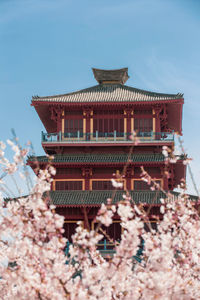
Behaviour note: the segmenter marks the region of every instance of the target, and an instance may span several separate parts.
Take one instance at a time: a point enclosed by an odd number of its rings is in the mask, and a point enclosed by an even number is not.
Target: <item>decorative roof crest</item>
[[[128,68],[117,69],[113,70],[104,70],[100,69],[92,68],[93,73],[95,78],[99,84],[105,84],[114,83],[123,84],[127,81],[129,77],[128,72]]]

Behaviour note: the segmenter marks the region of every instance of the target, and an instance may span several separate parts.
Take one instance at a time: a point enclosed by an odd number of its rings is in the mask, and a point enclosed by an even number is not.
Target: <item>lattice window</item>
[[[153,121],[152,110],[150,109],[146,110],[134,110],[134,129],[137,133],[138,136],[146,136],[148,137],[150,132],[153,130]]]
[[[106,247],[108,250],[110,246],[113,246],[113,243],[108,239],[108,235],[114,241],[118,240],[118,242],[121,238],[121,234],[122,230],[120,222],[114,220],[112,224],[109,226],[107,227],[103,225],[102,224],[101,229],[106,233],[104,234],[101,230],[101,234],[105,235],[104,236],[104,237],[98,244],[98,246],[104,246],[104,240],[106,240]],[[95,223],[94,225],[94,229],[95,229],[97,225],[98,227],[98,223]]]
[[[144,166],[144,170],[150,175],[156,177],[155,175],[159,175],[161,174],[160,169],[159,167],[148,167]],[[140,167],[135,167],[134,170],[134,174],[136,177],[141,175],[142,172]]]
[[[97,130],[100,138],[101,134],[102,134],[106,133],[111,134],[107,136],[113,136],[115,130],[116,132],[116,136],[120,136],[123,134],[124,130],[124,120],[123,111],[96,111],[95,113],[94,111],[93,122],[93,126],[94,134]]]
[[[65,137],[78,137],[78,130],[79,132],[80,138],[83,134],[83,115],[82,111],[66,111],[65,114],[65,118],[64,127]]]
[[[134,184],[133,186],[134,190],[150,190],[150,187],[153,185],[148,185],[145,181],[141,180],[134,180]],[[161,184],[161,180],[156,180],[156,183]]]
[[[121,238],[121,227],[120,222],[115,222],[114,220],[114,224],[113,222],[109,227],[102,226],[102,228],[106,233],[109,237],[115,241],[118,240],[118,242]],[[109,240],[108,241],[105,235],[105,239],[107,240],[107,243],[112,243]],[[103,234],[102,231],[101,234]]]
[[[82,190],[82,181],[56,181],[56,190]]]
[[[79,134],[81,138],[83,135],[83,119],[65,119],[65,126],[64,130],[65,134],[65,137],[70,137],[68,138],[74,137],[78,137],[78,132],[79,130]]]
[[[152,131],[153,129],[153,122],[152,117],[150,118],[135,118],[134,121],[134,129],[138,134],[140,137],[140,133],[147,133]]]
[[[110,180],[108,181],[109,180],[105,181],[107,180],[98,181],[94,180],[96,181],[92,181],[92,190],[114,190],[114,188]]]

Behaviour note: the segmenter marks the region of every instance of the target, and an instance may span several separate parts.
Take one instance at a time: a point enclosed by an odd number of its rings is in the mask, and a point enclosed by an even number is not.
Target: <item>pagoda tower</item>
[[[161,191],[152,191],[147,183],[141,179],[141,165],[165,191],[173,191],[185,176],[186,170],[182,160],[178,159],[176,163],[165,165],[165,158],[162,153],[162,147],[166,146],[170,149],[174,149],[174,133],[182,134],[182,108],[184,101],[182,94],[165,94],[146,91],[125,85],[129,77],[127,68],[115,70],[109,70],[91,69],[98,84],[88,88],[70,93],[44,97],[32,97],[32,103],[47,132],[42,132],[42,146],[46,154],[54,156],[51,162],[56,169],[56,174],[53,179],[52,188],[49,199],[56,205],[57,212],[65,217],[65,235],[70,241],[78,220],[83,220],[85,227],[93,228],[96,226],[95,217],[101,204],[106,203],[108,198],[113,198],[113,203],[120,201],[127,190],[136,203],[143,203],[147,208],[151,205],[150,215],[159,214],[160,197],[163,196]],[[113,224],[105,231],[115,240],[120,239],[121,231],[118,215],[115,215]],[[37,164],[34,157],[29,157],[28,164],[36,171],[39,162],[41,168],[45,167],[50,159],[46,156],[37,156]],[[114,187],[111,182],[111,178],[120,178],[124,188],[118,190],[113,194]],[[134,131],[137,135],[139,142],[135,144],[132,138]]]

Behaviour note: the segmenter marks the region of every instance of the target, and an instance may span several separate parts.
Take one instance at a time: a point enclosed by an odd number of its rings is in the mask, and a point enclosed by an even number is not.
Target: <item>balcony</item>
[[[64,144],[87,144],[106,143],[110,144],[111,143],[116,143],[116,142],[121,144],[126,143],[133,143],[133,140],[129,137],[131,137],[131,133],[127,133],[117,132],[116,131],[107,133],[106,132],[102,133],[97,131],[93,133],[84,133],[80,131],[70,133],[61,133],[63,132],[55,133],[47,133],[41,132],[41,140],[43,144],[55,143]],[[174,142],[174,133],[164,132],[154,133],[156,132],[138,132],[137,135],[140,143],[164,142]]]

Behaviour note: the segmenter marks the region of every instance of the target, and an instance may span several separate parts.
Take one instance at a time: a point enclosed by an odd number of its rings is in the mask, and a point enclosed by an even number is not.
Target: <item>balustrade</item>
[[[92,133],[83,133],[82,131],[78,131],[76,132],[69,132],[61,133],[63,132],[53,133],[46,133],[42,132],[42,143],[90,143],[123,142],[127,142],[131,143],[132,141],[131,137],[132,133],[116,132],[118,131],[110,132],[100,132],[96,131]],[[169,133],[170,132],[156,132],[150,131],[152,132],[139,132],[138,131],[137,136],[141,142],[165,141],[174,141],[174,134],[173,132]]]

